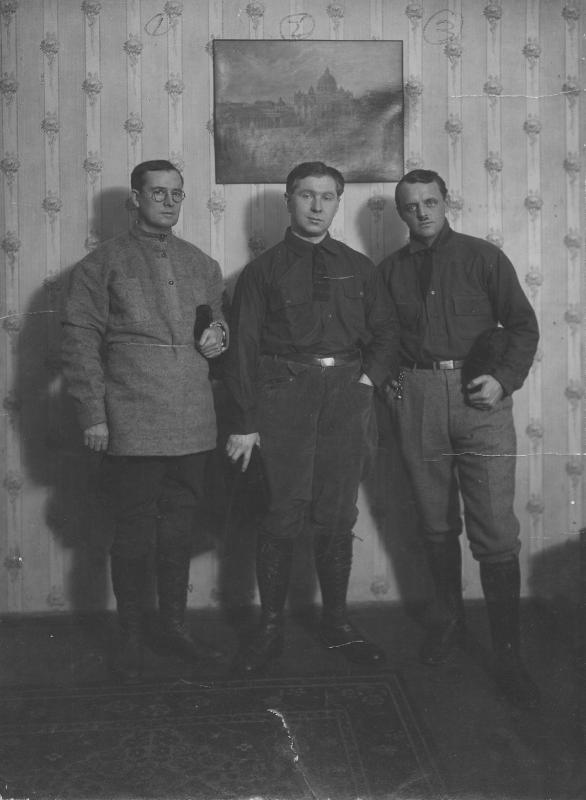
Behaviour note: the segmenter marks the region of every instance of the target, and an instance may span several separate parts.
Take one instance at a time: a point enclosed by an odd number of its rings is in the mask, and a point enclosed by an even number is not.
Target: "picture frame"
[[[402,41],[278,40],[241,40],[215,39],[214,44],[214,133],[216,182],[220,184],[283,183],[292,167],[305,161],[322,161],[338,169],[348,182],[397,182],[403,174],[404,144],[403,45]]]

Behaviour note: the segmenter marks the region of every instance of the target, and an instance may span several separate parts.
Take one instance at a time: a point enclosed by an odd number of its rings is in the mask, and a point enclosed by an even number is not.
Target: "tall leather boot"
[[[179,545],[174,548],[165,548],[165,552],[159,552],[157,558],[157,588],[159,604],[159,616],[160,626],[158,640],[166,652],[176,655],[188,662],[211,662],[217,666],[221,665],[224,660],[224,654],[201,641],[195,642],[191,637],[186,626],[185,619],[191,550],[190,546]]]
[[[257,539],[256,560],[257,579],[261,605],[261,617],[260,624],[252,638],[238,653],[233,664],[233,673],[243,675],[254,675],[262,671],[272,659],[276,658],[281,654],[283,647],[283,614],[288,591],[295,540],[259,535]]]
[[[506,698],[515,705],[524,708],[536,708],[540,701],[539,691],[522,662],[520,655],[520,568],[517,556],[508,560],[494,563],[480,562],[480,575],[487,608],[495,658],[495,675],[497,684]]]
[[[128,682],[137,680],[142,675],[143,667],[142,619],[145,589],[148,569],[148,558],[129,559],[111,553],[111,572],[113,588],[117,603],[118,620],[120,628],[118,638],[112,658],[112,669],[122,680]]]
[[[334,536],[316,535],[314,552],[316,569],[319,579],[323,603],[320,631],[321,639],[328,649],[336,649],[351,662],[366,665],[381,665],[387,660],[383,650],[371,642],[349,622],[347,615],[347,593],[352,563],[353,537],[351,533],[346,535]]]
[[[451,534],[442,541],[425,541],[424,546],[434,585],[434,603],[431,624],[420,650],[420,660],[427,665],[436,666],[446,662],[459,646],[464,645],[466,636],[465,617],[462,594],[462,561],[459,537]]]

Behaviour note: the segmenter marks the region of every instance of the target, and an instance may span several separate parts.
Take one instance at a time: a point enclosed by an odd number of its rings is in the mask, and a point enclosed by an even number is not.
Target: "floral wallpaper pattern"
[[[216,185],[214,176],[212,46],[214,38],[402,40],[404,50],[405,170],[421,166],[439,170],[449,184],[449,221],[455,229],[481,236],[503,248],[511,258],[539,317],[542,333],[539,351],[525,387],[514,398],[519,443],[517,509],[522,527],[524,566],[548,549],[570,543],[584,523],[583,163],[581,159],[584,102],[579,59],[585,7],[576,0],[521,0],[515,3],[474,0],[446,0],[443,7],[426,0],[342,0],[277,0],[243,3],[228,0],[0,0],[0,103],[2,108],[0,151],[0,379],[3,413],[0,424],[0,612],[103,607],[112,603],[105,558],[109,535],[96,492],[96,462],[82,450],[59,374],[59,302],[69,269],[84,254],[129,224],[127,181],[133,165],[146,158],[167,157],[184,171],[187,196],[177,233],[195,242],[220,262],[229,287],[242,265],[279,239],[286,221],[280,186]],[[395,212],[391,184],[348,185],[332,233],[377,260],[403,243],[406,233]],[[351,600],[396,599],[403,596],[387,540],[404,521],[391,518],[384,506],[362,494]],[[190,604],[202,606],[219,603],[217,556],[211,551],[194,558]],[[467,597],[480,596],[476,571],[468,555],[465,565]],[[392,494],[391,474],[383,473],[376,480]]]

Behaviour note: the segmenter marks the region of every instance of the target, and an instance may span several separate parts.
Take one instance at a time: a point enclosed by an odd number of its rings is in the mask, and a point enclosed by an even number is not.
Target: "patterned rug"
[[[411,709],[400,678],[393,673],[371,675],[202,683],[176,682],[172,684],[90,687],[64,690],[50,689],[6,690],[0,697],[0,797],[33,800],[136,800],[338,800],[437,800],[446,794],[430,748]]]

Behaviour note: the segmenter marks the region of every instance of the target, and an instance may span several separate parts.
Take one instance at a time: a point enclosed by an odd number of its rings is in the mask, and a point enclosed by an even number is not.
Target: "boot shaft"
[[[518,558],[514,557],[506,561],[494,563],[480,563],[481,582],[485,596],[495,658],[495,676],[497,684],[507,699],[519,708],[536,708],[540,701],[540,692],[522,662],[520,648],[520,570]]]
[[[458,536],[448,536],[444,541],[438,542],[426,540],[424,544],[427,560],[433,581],[435,605],[434,616],[441,620],[464,620],[464,612],[462,590],[462,559],[460,541]]]
[[[122,629],[131,635],[138,636],[140,632],[145,599],[145,592],[148,580],[149,562],[148,558],[134,559],[123,558],[115,554],[111,554],[111,573],[113,590],[116,598],[118,617]]]
[[[287,597],[290,579],[295,544],[295,540],[270,537],[259,533],[257,540],[256,551],[256,569],[263,623],[268,624],[276,623],[281,621]]]
[[[502,562],[490,563],[480,562],[480,576],[486,603],[493,646],[497,659],[515,662],[520,659],[520,570],[518,557]]]
[[[347,611],[347,595],[353,558],[353,538],[352,534],[335,536],[317,536],[314,545],[315,564],[322,596],[323,619],[332,624],[345,623]]]
[[[518,557],[514,557],[505,561],[499,562],[480,562],[480,576],[484,595],[487,602],[501,602],[505,600],[518,600],[520,596],[520,567]]]
[[[187,603],[191,549],[185,548],[178,548],[173,551],[165,552],[159,552],[156,565],[157,579],[157,590],[160,616],[170,623],[179,626],[183,625]]]

